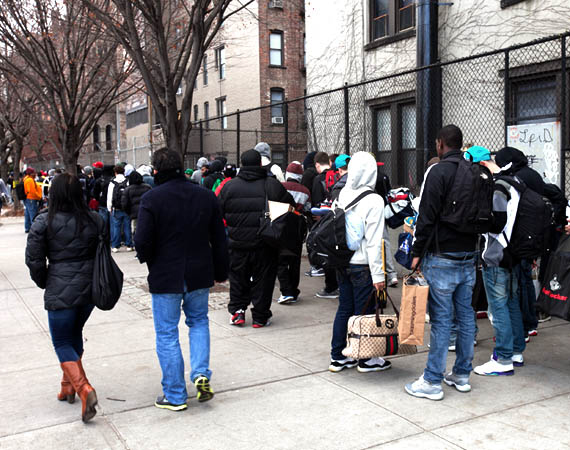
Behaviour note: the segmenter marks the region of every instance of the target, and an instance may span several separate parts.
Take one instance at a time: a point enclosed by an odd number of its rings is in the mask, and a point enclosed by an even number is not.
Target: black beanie
[[[256,166],[260,167],[261,165],[261,155],[255,150],[251,149],[243,153],[241,157],[241,162],[242,166]]]

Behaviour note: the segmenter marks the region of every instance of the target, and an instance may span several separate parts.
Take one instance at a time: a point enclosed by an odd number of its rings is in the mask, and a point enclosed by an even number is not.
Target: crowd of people
[[[302,226],[284,246],[269,245],[260,234],[260,225],[274,201],[285,205],[308,229],[334,208],[346,208],[346,239],[354,253],[346,268],[313,267],[304,275],[324,278],[324,286],[315,296],[339,300],[333,325],[329,369],[332,373],[355,367],[360,373],[390,369],[391,362],[380,357],[359,360],[343,357],[349,317],[363,313],[371,293],[399,285],[384,214],[392,190],[388,176],[372,154],[362,151],[351,155],[307,154],[303,162],[293,161],[283,170],[271,160],[271,147],[263,142],[242,154],[239,169],[224,157],[198,159],[195,169],[185,168],[179,153],[165,148],[154,153],[152,166],[108,165],[97,163],[78,171],[78,175],[54,173],[46,192],[40,191],[34,170],[28,167],[24,181],[27,237],[26,263],[36,284],[43,289],[53,343],[63,371],[59,400],[73,401],[76,392],[82,400],[84,422],[95,416],[96,394],[86,377],[82,362],[83,348],[82,329],[93,309],[89,288],[98,230],[103,229],[113,252],[136,250],[136,257],[148,266],[157,353],[162,372],[162,395],[155,400],[156,407],[173,410],[186,409],[188,396],[184,374],[184,364],[178,338],[178,325],[182,309],[190,338],[191,379],[200,402],[212,399],[208,313],[209,289],[217,282],[229,281],[229,322],[234,326],[245,326],[247,309],[251,306],[251,327],[258,329],[271,325],[273,293],[277,280],[281,294],[275,302],[285,305],[299,302],[302,249],[305,237]],[[479,375],[514,375],[514,367],[524,366],[525,341],[537,334],[537,314],[532,274],[538,258],[544,265],[566,223],[566,203],[550,205],[565,210],[544,229],[541,248],[521,252],[517,246],[522,212],[534,198],[527,191],[536,192],[541,199],[553,189],[529,167],[524,153],[509,147],[499,150],[494,157],[483,147],[464,148],[461,130],[451,124],[440,131],[437,140],[437,158],[431,160],[410,223],[414,223],[413,268],[422,272],[429,284],[430,345],[426,368],[418,379],[404,386],[409,395],[436,400],[443,399],[442,381],[462,392],[470,391],[469,377],[472,371]],[[497,343],[488,363],[471,368],[476,342],[476,312],[472,306],[477,280],[482,279]],[[456,359],[451,372],[445,374],[449,350],[455,351]],[[42,200],[46,200],[48,207],[38,212]]]

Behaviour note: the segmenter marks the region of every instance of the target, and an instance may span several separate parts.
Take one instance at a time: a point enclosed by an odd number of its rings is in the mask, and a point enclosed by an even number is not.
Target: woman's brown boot
[[[64,371],[61,382],[61,390],[57,396],[58,400],[62,401],[66,401],[71,404],[75,402],[75,390],[66,376]],[[63,371],[63,365],[62,368]]]
[[[93,418],[96,414],[97,397],[95,391],[88,381],[86,377],[81,364],[81,360],[73,361],[65,362],[61,364],[65,374],[80,398],[82,402],[82,418],[83,422],[87,422]]]

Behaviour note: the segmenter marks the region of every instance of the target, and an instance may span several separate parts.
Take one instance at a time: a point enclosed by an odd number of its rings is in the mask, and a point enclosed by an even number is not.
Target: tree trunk
[[[64,143],[62,151],[62,157],[64,165],[65,170],[70,174],[77,175],[77,164],[79,153],[79,148],[78,144],[79,140],[79,131],[74,128],[70,128],[65,131],[64,136]]]
[[[12,148],[11,153],[14,166],[14,178],[19,181],[23,182],[20,178],[20,164],[21,154],[23,146],[23,141],[20,137],[16,137],[12,144]],[[21,201],[14,201],[14,209],[16,210],[20,209],[23,205],[23,199],[19,199]],[[13,191],[14,195],[16,193]]]

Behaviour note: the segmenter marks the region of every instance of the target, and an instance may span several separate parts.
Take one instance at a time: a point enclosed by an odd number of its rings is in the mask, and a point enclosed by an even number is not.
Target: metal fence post
[[[509,50],[505,50],[505,55],[504,81],[504,121],[505,125],[504,134],[504,145],[508,147],[508,129],[510,117],[511,116],[510,109],[510,96],[509,73]]]
[[[285,140],[284,145],[285,143],[284,156],[285,166],[287,166],[289,160],[288,156],[289,150],[289,116],[288,105],[286,98],[283,107],[284,123],[285,127],[284,128]]]
[[[204,155],[203,131],[203,124],[201,120],[199,123],[199,141],[200,157],[203,157]]]
[[[344,117],[345,139],[345,152],[348,156],[350,153],[350,143],[349,126],[350,128],[349,121],[349,94],[348,83],[345,82],[343,91],[344,95]]]
[[[566,161],[568,145],[569,145],[567,138],[568,131],[567,124],[567,87],[566,72],[567,68],[566,59],[567,58],[566,49],[567,36],[563,36],[561,43],[562,46],[561,51],[561,70],[562,74],[561,81],[561,140],[560,167],[560,171],[561,189],[566,193],[568,192],[566,185]]]
[[[236,144],[237,159],[236,166],[239,167],[240,165],[240,147],[241,143],[240,140],[241,126],[240,113],[238,108],[236,118],[237,123],[236,126],[237,129]]]

